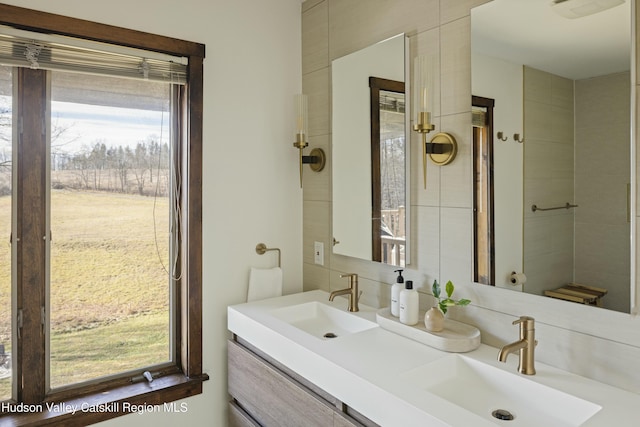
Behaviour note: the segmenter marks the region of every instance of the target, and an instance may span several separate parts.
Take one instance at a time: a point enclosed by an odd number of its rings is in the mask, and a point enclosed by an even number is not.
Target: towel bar
[[[565,205],[561,206],[554,207],[548,208],[541,208],[536,205],[537,204],[532,205],[531,209],[533,212],[540,211],[547,211],[560,209],[564,209],[575,208],[579,205],[575,204],[566,203]]]
[[[281,252],[279,248],[267,248],[267,247],[264,243],[260,243],[256,245],[256,249],[255,249],[257,254],[262,255],[264,254],[268,251],[277,251],[278,253],[278,267],[281,267]]]

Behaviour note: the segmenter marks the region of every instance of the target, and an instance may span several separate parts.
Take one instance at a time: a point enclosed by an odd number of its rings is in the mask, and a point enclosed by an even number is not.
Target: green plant
[[[467,299],[461,299],[457,300],[451,299],[455,288],[452,282],[448,281],[445,286],[445,291],[447,295],[447,298],[441,298],[441,288],[439,283],[435,279],[432,288],[433,296],[438,299],[438,305],[441,311],[446,314],[448,307],[455,306],[464,306],[468,305],[471,301]]]

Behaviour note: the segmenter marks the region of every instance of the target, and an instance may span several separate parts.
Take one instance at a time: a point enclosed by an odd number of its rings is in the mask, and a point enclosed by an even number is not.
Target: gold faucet
[[[329,297],[329,301],[333,301],[335,296],[347,294],[349,299],[348,311],[353,312],[359,311],[358,302],[359,297],[358,292],[358,275],[351,273],[349,274],[344,274],[340,275],[341,278],[348,277],[349,279],[349,288],[347,288],[331,292]]]
[[[528,375],[533,375],[536,373],[534,363],[534,350],[537,343],[535,339],[535,319],[527,316],[521,316],[519,319],[514,321],[513,325],[520,324],[520,337],[519,341],[508,344],[501,348],[498,355],[498,360],[502,362],[506,362],[508,354],[519,350],[519,362],[518,371],[523,374]]]

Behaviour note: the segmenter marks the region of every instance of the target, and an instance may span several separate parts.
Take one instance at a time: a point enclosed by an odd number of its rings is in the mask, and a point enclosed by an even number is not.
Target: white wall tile
[[[470,17],[468,16],[440,26],[441,50],[441,116],[471,111],[471,49],[470,26]]]
[[[533,315],[538,321],[539,361],[637,392],[640,381],[640,371],[628,373],[626,368],[640,357],[640,319],[620,313],[471,283],[472,265],[471,187],[469,141],[464,116],[470,112],[470,62],[469,7],[483,2],[483,0],[439,0],[439,6],[431,7],[431,2],[423,2],[429,10],[421,15],[414,9],[415,15],[427,20],[419,26],[402,12],[390,10],[397,6],[384,2],[329,0],[329,57],[340,56],[379,40],[384,35],[403,31],[410,34],[412,58],[419,52],[437,52],[440,57],[440,91],[435,122],[438,130],[450,131],[462,140],[467,153],[433,177],[434,168],[429,169],[429,179],[438,188],[425,192],[422,188],[419,144],[412,142],[412,227],[418,238],[412,241],[413,262],[405,271],[420,286],[421,308],[430,303],[429,290],[433,278],[455,281],[457,296],[472,298],[472,306],[452,311],[452,316],[476,325],[481,329],[484,342],[498,347],[517,339],[517,329],[510,324],[519,315]],[[567,187],[568,176],[560,172],[562,166],[572,161],[571,149],[567,149],[568,131],[557,123],[557,115],[570,116],[566,103],[571,96],[566,82],[529,68],[525,82],[531,94],[529,108],[536,108],[535,103],[545,102],[537,110],[538,129],[525,129],[525,150],[538,150],[539,169],[531,177],[537,179],[554,176],[541,185]],[[343,284],[338,277],[340,272],[355,272],[361,275],[369,300],[382,304],[395,275],[390,266],[334,255],[331,259],[330,289],[339,289]],[[539,270],[548,274],[560,274],[570,255],[556,253],[540,241],[537,249]],[[565,218],[559,217],[556,222],[539,226],[538,233],[551,233],[556,246],[563,248],[571,238],[561,231]],[[536,196],[525,201],[525,217],[530,221],[548,221],[548,217],[530,213],[529,204],[542,202]],[[440,26],[432,20],[434,11],[439,11]],[[549,130],[555,120],[555,138]],[[550,110],[549,104],[562,109]],[[372,6],[376,11],[363,10]]]
[[[302,26],[306,29],[302,35],[302,71],[303,75],[329,66],[328,29],[328,1],[324,0],[312,6],[307,4],[311,1],[305,1],[302,17]]]
[[[438,26],[439,19],[438,14],[439,0],[395,0],[391,3],[386,0],[329,0],[329,9],[330,31],[329,35],[330,61],[400,33],[417,33]]]
[[[308,128],[309,136],[326,135],[330,133],[330,73],[329,68],[323,68],[304,75],[302,81],[302,90],[308,97],[308,113],[309,121]],[[296,131],[292,125],[292,132]]]

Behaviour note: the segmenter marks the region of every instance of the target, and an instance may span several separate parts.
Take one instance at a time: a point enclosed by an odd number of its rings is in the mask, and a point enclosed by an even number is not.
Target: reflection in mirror
[[[561,16],[551,2],[524,0],[495,0],[472,10],[472,94],[495,100],[493,141],[494,155],[495,285],[625,312],[630,310],[630,225],[627,213],[630,176],[630,77],[631,29],[630,2],[593,14],[572,19]],[[512,286],[508,280],[513,271],[526,273],[526,283]],[[524,143],[516,142],[515,133],[524,138]],[[495,137],[501,131],[505,141]]]
[[[371,145],[372,219],[372,260],[396,266],[405,266],[405,248],[406,244],[405,219],[406,192],[405,183],[406,170],[405,163],[405,86],[403,82],[374,77],[370,77]]]
[[[334,242],[333,253],[367,260],[403,266],[409,263],[409,243],[406,238],[408,229],[409,207],[407,177],[408,151],[404,143],[407,123],[404,113],[403,89],[394,88],[379,88],[379,102],[371,101],[370,77],[405,84],[406,36],[402,34],[332,61],[332,225]],[[372,147],[372,128],[377,127],[371,120],[372,114],[379,114],[379,137],[375,138],[376,149]],[[397,111],[391,113],[391,103]]]
[[[493,176],[493,114],[494,100],[473,95],[472,102],[472,123],[473,131],[472,138],[474,163],[473,161],[474,190],[473,194],[474,244],[475,261],[473,266],[474,282],[490,285],[495,285],[494,223]]]

